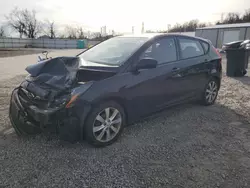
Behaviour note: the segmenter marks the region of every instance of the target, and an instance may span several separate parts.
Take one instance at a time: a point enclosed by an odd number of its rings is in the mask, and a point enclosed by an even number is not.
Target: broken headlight
[[[65,106],[68,101],[69,101],[71,96],[69,95],[64,95],[59,97],[55,99],[54,100],[54,101],[50,103],[49,107],[52,108],[57,108],[55,107],[59,108]]]
[[[74,89],[71,94],[70,100],[67,102],[66,107],[67,108],[71,108],[75,103],[75,102],[79,97],[81,95],[89,89],[93,83],[94,82],[89,82],[85,83]]]

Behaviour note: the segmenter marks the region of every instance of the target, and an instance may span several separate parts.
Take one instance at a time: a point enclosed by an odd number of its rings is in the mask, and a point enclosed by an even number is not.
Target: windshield
[[[147,37],[115,37],[110,39],[109,39],[88,50],[79,56],[80,57],[87,61],[92,61],[90,62],[105,64],[117,66],[121,65],[124,61],[130,57],[135,51],[145,43],[148,39]]]

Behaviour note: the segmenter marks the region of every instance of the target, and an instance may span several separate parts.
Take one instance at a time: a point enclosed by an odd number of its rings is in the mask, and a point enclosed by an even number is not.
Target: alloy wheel
[[[122,120],[121,113],[116,109],[112,107],[107,107],[109,108],[106,108],[99,113],[97,115],[94,121],[93,126],[93,133],[95,137],[95,139],[99,141],[100,142],[108,142],[112,140],[119,132],[122,124]]]
[[[209,103],[213,103],[216,98],[218,90],[217,83],[214,81],[210,81],[208,85],[205,93],[206,101]]]

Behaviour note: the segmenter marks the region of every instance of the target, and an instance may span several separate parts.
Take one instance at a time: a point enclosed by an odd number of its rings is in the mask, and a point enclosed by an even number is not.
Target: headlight
[[[65,108],[69,108],[73,106],[73,104],[77,99],[79,95],[76,94],[76,95],[71,96],[71,98],[67,104]]]
[[[68,101],[65,107],[65,108],[69,108],[73,106],[75,102],[79,97],[81,95],[89,89],[93,83],[94,82],[88,82],[83,84],[82,84],[78,87],[76,88],[72,91],[70,100]]]
[[[52,108],[58,107],[58,108],[66,105],[66,104],[70,99],[71,96],[68,94],[69,95],[64,95],[59,97],[55,99],[54,100],[49,106]]]

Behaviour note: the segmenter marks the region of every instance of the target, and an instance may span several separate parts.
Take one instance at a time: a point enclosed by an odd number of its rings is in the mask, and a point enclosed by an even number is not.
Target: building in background
[[[43,36],[38,37],[38,39],[50,39],[50,36],[46,35],[41,35]]]
[[[194,37],[195,36],[195,32],[170,32],[170,34],[180,34],[188,36],[190,36]]]
[[[204,38],[210,40],[216,48],[221,48],[223,44],[230,42],[241,40],[250,39],[250,23],[242,23],[238,24],[231,24],[217,25],[209,27],[199,28],[196,29],[195,36]]]

